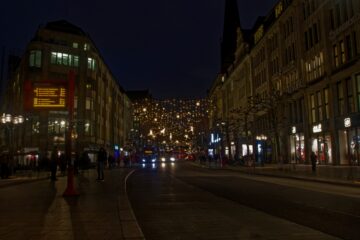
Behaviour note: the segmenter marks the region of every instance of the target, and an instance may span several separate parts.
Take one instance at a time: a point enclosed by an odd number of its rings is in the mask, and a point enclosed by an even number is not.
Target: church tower
[[[224,24],[223,31],[223,35],[221,45],[221,70],[220,68],[221,73],[226,72],[227,68],[234,62],[235,58],[235,54],[237,43],[237,29],[240,28],[240,23],[238,7],[237,0],[226,0],[225,5]]]

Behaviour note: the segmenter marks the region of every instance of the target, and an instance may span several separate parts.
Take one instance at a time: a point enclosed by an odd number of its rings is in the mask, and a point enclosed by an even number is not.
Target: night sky
[[[206,92],[219,71],[220,55],[220,46],[223,23],[224,0],[105,0],[99,1],[69,0],[49,0],[10,0],[1,2],[0,25],[1,29],[0,38],[0,47],[4,46],[7,53],[21,53],[34,34],[39,25],[51,21],[65,19],[80,27],[91,36],[114,75],[126,90],[149,89],[155,98],[194,98],[206,96]],[[238,0],[242,28],[251,28],[258,15],[266,15],[277,0]]]

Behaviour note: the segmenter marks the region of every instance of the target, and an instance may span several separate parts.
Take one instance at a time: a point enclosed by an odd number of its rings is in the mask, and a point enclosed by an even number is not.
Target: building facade
[[[36,107],[36,101],[34,97],[36,86],[56,86],[60,84],[68,85],[69,73],[73,72],[75,76],[74,119],[72,125],[74,130],[72,134],[73,142],[73,150],[79,153],[86,151],[95,153],[100,146],[105,146],[110,153],[114,151],[115,147],[124,146],[129,138],[130,130],[132,126],[132,107],[131,102],[111,72],[91,38],[81,29],[65,21],[48,22],[45,26],[39,28],[28,45],[19,65],[16,69],[9,83],[2,112],[24,116],[24,122],[14,128],[13,138],[15,142],[14,151],[18,153],[36,152],[40,155],[46,155],[56,144],[62,152],[65,148],[65,134],[69,126],[68,108],[44,107]]]
[[[319,164],[338,165],[346,165],[359,164],[359,145],[360,141],[359,128],[360,96],[359,91],[360,87],[359,34],[360,2],[353,0],[279,0],[265,17],[260,17],[251,30],[238,29],[237,48],[234,53],[238,52],[241,45],[247,44],[249,49],[246,57],[235,60],[232,65],[217,78],[211,89],[219,89],[215,91],[210,91],[209,97],[218,103],[215,108],[222,111],[220,122],[231,122],[233,112],[224,109],[234,107],[240,129],[239,136],[244,132],[244,119],[240,116],[246,106],[254,110],[249,112],[250,121],[246,124],[249,129],[245,130],[250,136],[256,161],[261,162],[279,162],[308,163],[311,151],[316,153]],[[251,101],[240,102],[243,96],[249,97]],[[250,32],[252,37],[241,37]],[[229,98],[235,99],[235,103],[228,102]],[[236,81],[245,83],[241,84],[232,84]],[[222,90],[224,94],[216,94]]]

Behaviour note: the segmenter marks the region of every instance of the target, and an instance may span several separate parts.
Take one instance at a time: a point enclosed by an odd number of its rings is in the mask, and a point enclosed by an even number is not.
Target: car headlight
[[[171,156],[170,161],[175,161],[175,159],[176,158],[172,157]]]
[[[162,157],[161,160],[163,162],[167,161],[166,160],[165,157]]]
[[[146,162],[146,159],[142,159],[143,162]]]
[[[156,162],[156,161],[155,157],[153,160],[152,158],[152,162]]]

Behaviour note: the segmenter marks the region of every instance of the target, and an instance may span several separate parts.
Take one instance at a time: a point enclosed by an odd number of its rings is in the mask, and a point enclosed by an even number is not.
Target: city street
[[[137,219],[147,239],[337,239],[360,239],[358,228],[360,224],[360,189],[355,188],[282,178],[248,175],[232,171],[206,169],[192,166],[186,163],[161,165],[154,168],[151,165],[135,172],[128,181],[128,192]]]

